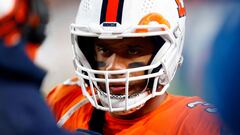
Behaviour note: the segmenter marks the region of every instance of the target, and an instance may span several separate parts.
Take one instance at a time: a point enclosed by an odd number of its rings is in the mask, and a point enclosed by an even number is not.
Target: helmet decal
[[[170,25],[168,21],[161,15],[157,13],[151,13],[145,16],[140,20],[139,25],[149,25],[149,23],[153,22],[157,22],[159,24],[165,24],[170,30]],[[137,29],[135,32],[139,33],[144,32],[148,32],[148,30],[146,29]],[[163,31],[166,29],[162,28],[160,29]]]

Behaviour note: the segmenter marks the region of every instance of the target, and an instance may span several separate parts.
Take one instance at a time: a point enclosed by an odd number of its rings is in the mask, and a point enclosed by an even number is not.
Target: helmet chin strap
[[[140,105],[130,109],[126,111],[121,111],[111,112],[114,113],[116,115],[121,115],[122,116],[131,114],[137,111],[142,108],[145,104],[145,103],[141,104]]]
[[[112,108],[124,108],[126,109],[122,111],[128,111],[134,108],[137,108],[142,105],[140,104],[141,105],[137,105],[140,100],[147,97],[149,94],[149,92],[148,91],[144,91],[146,92],[139,93],[134,96],[128,98],[127,105],[127,107],[126,106],[126,101],[125,97],[118,98],[118,97],[113,96],[109,97],[112,99],[110,99],[112,104]],[[99,93],[99,98],[102,105],[106,107],[109,107],[108,99],[107,95],[100,92]],[[130,108],[128,108],[128,107],[129,106],[134,106]]]

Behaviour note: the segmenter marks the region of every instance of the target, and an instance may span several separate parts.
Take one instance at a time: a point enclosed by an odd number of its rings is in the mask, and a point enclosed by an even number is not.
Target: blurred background
[[[74,22],[78,7],[80,1],[78,0],[48,0],[49,3],[50,19],[49,23],[47,27],[47,37],[42,46],[40,47],[36,61],[38,65],[39,65],[48,71],[47,75],[44,80],[41,89],[45,95],[55,86],[60,83],[64,81],[68,78],[74,75],[74,68],[72,62],[72,56],[73,58],[71,47],[70,32],[69,28],[71,23]]]
[[[199,1],[195,0],[185,1],[185,6],[187,10],[186,33],[184,51],[184,63],[180,69],[178,70],[174,80],[171,84],[169,91],[176,94],[183,95],[195,95],[202,96],[203,80],[203,68],[208,58],[212,43],[220,28],[223,22],[225,13],[228,9],[226,5],[231,4],[227,2],[223,4],[223,3],[215,1],[209,1],[203,0]],[[69,26],[74,20],[80,0],[49,0],[50,16],[50,21],[47,28],[47,38],[44,43],[41,47],[38,54],[36,62],[48,71],[41,88],[45,96],[53,87],[69,78],[74,75],[74,70],[72,62],[72,54],[70,36]]]

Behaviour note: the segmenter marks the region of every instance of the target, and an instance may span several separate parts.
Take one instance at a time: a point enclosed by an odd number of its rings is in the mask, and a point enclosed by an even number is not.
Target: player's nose
[[[107,71],[118,70],[122,70],[127,69],[127,60],[124,58],[118,55],[116,55],[115,53],[113,54],[107,59],[106,64],[107,62],[106,69]],[[114,78],[118,77],[122,76],[121,77],[125,75],[126,74],[122,73],[120,74],[111,74],[110,77]]]

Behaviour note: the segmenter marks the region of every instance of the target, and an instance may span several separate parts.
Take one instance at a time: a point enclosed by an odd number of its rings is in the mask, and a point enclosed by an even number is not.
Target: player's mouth
[[[109,89],[110,87],[111,94],[117,95],[121,95],[125,94],[125,86],[110,86]]]
[[[125,85],[126,84],[122,83],[115,84],[117,83],[113,84],[110,84],[109,88],[111,93],[112,94],[117,95],[121,95],[125,94]]]
[[[126,84],[124,83],[110,83],[109,86],[110,94],[118,96],[125,95],[126,93]],[[135,94],[136,92],[138,93],[141,92],[137,90],[139,89],[137,85],[136,87],[136,84],[129,84],[128,87],[128,95],[130,96]],[[107,93],[106,90],[106,86],[102,83],[101,82],[100,86],[103,91],[103,92]]]

